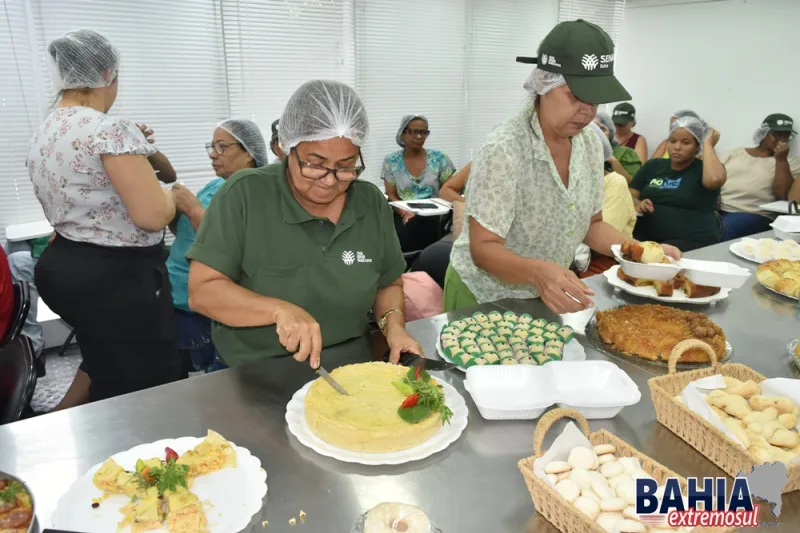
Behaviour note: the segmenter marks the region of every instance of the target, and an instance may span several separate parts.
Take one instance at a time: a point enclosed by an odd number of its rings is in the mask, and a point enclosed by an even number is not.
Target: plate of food
[[[768,238],[755,239],[746,237],[738,241],[732,242],[728,249],[735,255],[746,260],[758,263],[763,263],[767,261],[778,259],[800,260],[800,243],[793,240],[779,240]]]
[[[235,533],[246,527],[254,514],[260,511],[267,490],[266,473],[259,460],[246,449],[235,445],[210,429],[206,438],[190,437],[163,440],[140,445],[115,455],[93,467],[73,484],[60,500],[52,518],[53,528],[93,533],[153,531],[175,533]]]
[[[289,431],[304,445],[321,455],[345,462],[369,465],[397,465],[426,458],[445,449],[459,438],[467,424],[468,410],[463,398],[453,386],[430,376],[426,371],[380,362],[372,362],[342,366],[329,373],[348,394],[341,394],[321,378],[308,383],[295,393],[287,406],[286,419]]]
[[[785,259],[778,259],[765,262],[758,267],[756,274],[757,279],[762,286],[780,295],[797,300],[800,299],[800,261],[792,261]]]
[[[619,265],[615,265],[603,274],[611,285],[629,294],[665,302],[676,303],[706,304],[727,298],[731,292],[730,288],[709,287],[695,284],[680,273],[672,280],[662,281],[648,280],[630,277],[621,269]]]
[[[488,313],[476,312],[470,317],[462,317],[447,324],[442,329],[436,346],[439,356],[444,360],[457,364],[460,370],[466,372],[467,368],[477,365],[543,365],[552,361],[581,361],[586,359],[585,349],[575,338],[573,329],[569,326],[564,325],[541,318],[535,319],[527,313],[519,315],[511,311],[502,312],[492,311]]]
[[[661,281],[671,280],[680,272],[681,268],[674,260],[666,255],[661,245],[655,242],[647,241],[641,243],[627,241],[620,245],[613,245],[611,249],[614,256],[621,265],[622,270],[631,277]]]
[[[24,482],[12,475],[0,472],[0,532],[21,533],[30,533],[34,531],[35,517],[35,506],[32,493]]]
[[[691,339],[701,340],[711,346],[720,362],[727,360],[732,356],[733,349],[727,341],[723,330],[704,314],[656,304],[645,304],[641,305],[627,305],[614,309],[597,312],[596,316],[587,327],[587,336],[600,351],[629,360],[632,358],[660,365],[667,366],[669,357],[675,345],[684,340]],[[701,350],[695,349],[685,352],[678,364],[679,367],[689,367],[709,364],[709,356]]]

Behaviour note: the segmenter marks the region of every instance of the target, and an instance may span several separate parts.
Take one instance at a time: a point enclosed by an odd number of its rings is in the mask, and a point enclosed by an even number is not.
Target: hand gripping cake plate
[[[379,362],[343,366],[332,371],[331,375],[349,395],[342,395],[323,380],[316,380],[310,387],[304,401],[306,421],[312,432],[327,443],[348,450],[369,453],[386,453],[404,450],[415,447],[433,437],[452,416],[451,410],[447,407],[442,387],[425,372],[420,372],[416,369]]]

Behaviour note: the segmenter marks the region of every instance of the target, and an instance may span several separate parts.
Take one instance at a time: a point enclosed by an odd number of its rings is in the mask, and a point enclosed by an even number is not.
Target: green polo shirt
[[[339,220],[335,226],[329,219],[311,216],[296,200],[287,180],[285,160],[283,164],[240,171],[230,178],[215,196],[204,216],[193,245],[186,255],[187,259],[199,261],[224,274],[240,286],[262,295],[290,302],[303,308],[320,323],[324,347],[363,335],[378,291],[396,281],[405,270],[405,263],[394,227],[391,209],[379,189],[371,183],[354,181],[347,191],[347,201]],[[214,322],[212,330],[213,340],[224,361],[232,367],[265,357],[287,355],[286,351],[279,342],[275,326],[236,328]]]

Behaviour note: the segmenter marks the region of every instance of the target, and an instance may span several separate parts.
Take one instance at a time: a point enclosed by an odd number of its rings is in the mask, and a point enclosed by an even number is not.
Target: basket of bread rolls
[[[563,533],[648,533],[681,532],[685,530],[643,523],[635,511],[636,492],[635,479],[648,476],[656,481],[662,494],[668,477],[678,478],[683,493],[687,491],[687,480],[637,450],[631,445],[604,429],[592,433],[586,419],[576,409],[556,408],[541,417],[534,431],[534,456],[519,461],[518,466],[525,480],[536,510],[547,520]],[[554,424],[563,418],[572,418],[577,422],[585,439],[573,430],[583,444],[571,444],[565,447],[556,440],[548,452],[543,451],[545,436]],[[723,533],[732,532],[733,528],[708,528],[685,528],[686,531]],[[568,426],[561,436],[567,433]]]
[[[791,398],[763,393],[759,384],[767,378],[745,365],[735,363],[719,364],[712,348],[701,341],[692,339],[677,343],[669,357],[669,374],[649,379],[648,383],[658,422],[676,434],[732,477],[742,472],[750,472],[754,466],[769,462],[782,462],[787,464],[787,481],[781,492],[785,493],[800,489],[800,436],[796,430],[800,408]],[[734,440],[686,405],[680,395],[689,383],[718,374],[724,378],[725,388],[712,390],[704,399],[714,413],[737,439]],[[684,351],[700,348],[709,355],[713,365],[706,368],[676,373],[676,365]]]

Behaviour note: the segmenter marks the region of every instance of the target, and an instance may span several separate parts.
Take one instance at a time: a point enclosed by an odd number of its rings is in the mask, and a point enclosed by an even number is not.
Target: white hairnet
[[[603,150],[603,160],[606,161],[610,160],[612,156],[612,148],[610,143],[604,132],[602,130],[595,122],[591,122],[588,127],[597,135],[602,146]]]
[[[109,86],[116,79],[120,60],[119,52],[106,37],[91,30],[78,30],[66,34],[50,42],[47,49],[48,53],[48,62],[54,87],[59,92],[66,89],[74,89],[97,88]]]
[[[703,143],[708,133],[709,129],[706,123],[701,119],[689,116],[679,118],[670,126],[670,135],[675,129],[682,128],[688,131],[698,142],[700,151],[702,151]]]
[[[252,121],[244,119],[228,119],[219,123],[217,127],[226,131],[236,139],[253,158],[256,167],[261,167],[267,164],[268,158],[266,142],[258,126]]]
[[[768,126],[758,128],[753,135],[753,141],[756,146],[760,145],[763,140],[764,140],[771,130]]]
[[[684,110],[680,110],[675,112],[672,116],[676,118],[692,117],[695,118],[700,119],[699,115],[693,111],[691,110],[686,109]]]
[[[562,74],[548,71],[537,68],[531,72],[523,87],[530,93],[537,95],[543,95],[553,89],[566,84],[566,80]]]
[[[405,145],[402,140],[402,136],[408,125],[412,121],[416,119],[422,119],[426,124],[426,129],[428,126],[428,121],[426,117],[422,115],[406,115],[402,118],[400,126],[396,135],[396,141],[399,146],[404,147]]]
[[[352,87],[340,82],[325,80],[315,80],[306,83],[299,87],[288,101],[279,122],[279,137],[281,146],[288,151],[302,142],[327,140],[339,137],[350,139],[356,146],[363,146],[369,130],[369,124],[366,111],[360,98]]]
[[[612,148],[619,146],[615,136],[615,125],[612,120],[611,116],[607,113],[603,112],[597,112],[596,119],[600,121],[603,125],[609,132],[608,140]]]

